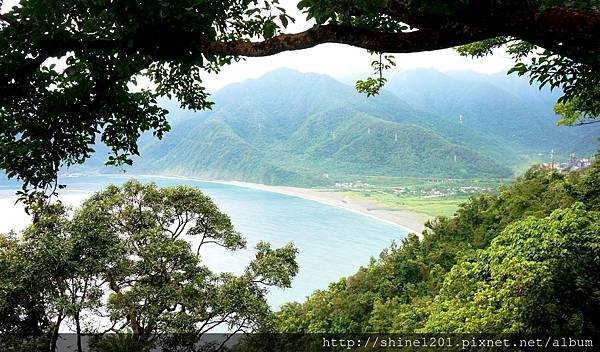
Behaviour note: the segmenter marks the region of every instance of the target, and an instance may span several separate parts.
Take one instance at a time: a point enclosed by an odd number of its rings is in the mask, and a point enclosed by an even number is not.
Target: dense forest
[[[289,302],[273,313],[265,302],[269,287],[289,287],[298,269],[294,245],[275,248],[266,243],[258,243],[256,257],[241,275],[212,272],[202,264],[202,246],[212,243],[233,250],[244,248],[246,242],[210,199],[199,191],[181,186],[160,189],[132,181],[121,187],[111,186],[91,197],[74,213],[59,205],[35,211],[36,221],[18,236],[14,233],[0,236],[0,313],[3,317],[0,326],[4,347],[25,351],[44,350],[57,342],[61,325],[98,339],[91,341],[96,351],[136,350],[163,343],[181,343],[160,336],[188,337],[194,341],[220,325],[227,326],[230,332],[286,333],[278,336],[302,336],[289,333],[330,334],[377,333],[437,333],[540,334],[586,336],[600,333],[600,260],[600,158],[586,170],[566,174],[535,166],[514,182],[501,188],[498,194],[473,196],[451,217],[439,217],[429,222],[423,234],[413,234],[388,248],[353,275],[331,283],[326,290],[314,292],[305,302]],[[241,346],[251,350],[264,341],[259,338]],[[109,322],[108,330],[98,329],[98,319]]]
[[[228,331],[255,331],[269,322],[271,312],[265,297],[269,287],[289,287],[298,270],[295,247],[291,243],[276,249],[262,240],[254,248],[260,256],[248,263],[241,274],[211,271],[201,260],[208,247],[217,246],[232,251],[246,248],[246,240],[234,229],[228,216],[220,211],[212,200],[197,189],[184,186],[158,188],[154,185],[130,181],[120,187],[110,186],[87,199],[79,209],[70,210],[59,202],[40,208],[32,207],[33,221],[23,232],[0,235],[0,351],[85,351],[89,342],[83,335],[100,338],[100,342],[92,343],[96,351],[116,351],[124,344],[124,351],[145,351],[164,334],[176,334],[197,337],[221,327]]]
[[[596,334],[600,333],[600,260],[600,160],[596,159],[593,165],[583,173],[561,174],[552,170],[533,168],[513,183],[503,187],[497,195],[477,195],[461,205],[453,218],[440,217],[428,223],[422,235],[413,234],[382,252],[380,256],[351,276],[330,284],[329,289],[315,292],[305,302],[286,304],[274,315],[278,332],[335,333],[377,332],[382,333],[507,333],[567,335]]]

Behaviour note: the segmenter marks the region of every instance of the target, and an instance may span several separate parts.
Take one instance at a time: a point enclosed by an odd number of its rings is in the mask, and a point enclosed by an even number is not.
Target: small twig
[[[582,122],[572,125],[573,126],[577,126],[588,125],[598,123],[600,123],[600,119],[596,120],[587,122]]]

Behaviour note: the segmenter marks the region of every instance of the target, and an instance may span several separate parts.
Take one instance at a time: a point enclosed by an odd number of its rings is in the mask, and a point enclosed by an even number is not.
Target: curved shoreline
[[[324,190],[303,188],[286,186],[276,186],[240,181],[214,180],[210,180],[191,177],[166,175],[148,175],[141,174],[130,176],[146,177],[195,181],[222,184],[270,192],[304,199],[339,208],[373,218],[399,227],[408,232],[416,233],[418,236],[425,228],[424,223],[431,218],[430,216],[412,211],[399,209],[395,210],[386,209],[382,209],[381,205],[371,202],[351,198],[343,196],[335,192]]]
[[[270,192],[317,202],[322,204],[339,208],[352,212],[373,218],[380,221],[399,227],[408,232],[412,232],[420,235],[424,228],[424,224],[430,217],[424,214],[412,211],[399,209],[382,209],[380,204],[348,197],[333,191],[284,186],[274,186],[262,184],[238,181],[216,180],[210,180],[198,178],[181,176],[165,175],[129,174],[125,175],[121,174],[78,174],[81,176],[105,176],[109,177],[130,178],[142,177],[147,178],[175,179],[175,180],[204,182],[221,184]],[[73,198],[75,199],[80,198],[81,194]],[[70,194],[68,190],[63,195]],[[15,197],[7,197],[7,199],[11,199]],[[2,205],[6,208],[8,204]],[[6,197],[0,197],[1,200]]]
[[[341,196],[335,192],[324,190],[279,186],[273,186],[236,181],[210,181],[212,182],[254,189],[300,198],[343,209],[355,213],[370,217],[389,224],[399,227],[408,232],[412,232],[420,235],[424,228],[424,224],[427,216],[419,213],[403,210],[395,210],[383,209],[377,204]]]

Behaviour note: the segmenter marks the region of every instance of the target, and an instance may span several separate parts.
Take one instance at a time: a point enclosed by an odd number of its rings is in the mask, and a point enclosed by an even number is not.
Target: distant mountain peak
[[[345,84],[327,75],[303,72],[281,66],[257,78],[226,86],[211,97],[215,102],[213,110],[198,112],[180,110],[175,101],[161,101],[171,112],[169,119],[174,129],[161,141],[147,138],[139,146],[144,162],[135,165],[140,171],[198,176],[293,185],[322,185],[332,181],[321,176],[326,173],[332,177],[348,175],[374,175],[428,177],[504,177],[512,174],[511,168],[528,161],[527,156],[576,142],[584,138],[591,139],[594,135],[585,131],[555,128],[549,115],[537,110],[535,106],[550,110],[555,99],[546,99],[544,93],[513,77],[480,74],[472,71],[442,72],[427,68],[388,73],[388,84],[378,96],[368,98],[355,90],[352,82]],[[566,150],[569,154],[580,150]]]
[[[305,80],[310,79],[325,79],[329,80],[338,81],[336,79],[326,74],[311,72],[304,72],[294,69],[287,67],[280,67],[265,73],[256,79],[257,80],[282,79],[301,79]]]

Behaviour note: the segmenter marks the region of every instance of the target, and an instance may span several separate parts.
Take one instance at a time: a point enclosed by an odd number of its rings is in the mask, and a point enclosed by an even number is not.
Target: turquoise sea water
[[[290,301],[301,301],[316,289],[327,289],[328,284],[342,277],[354,274],[360,265],[368,265],[371,256],[376,256],[393,241],[400,242],[408,232],[400,227],[367,216],[308,200],[270,192],[223,184],[198,181],[143,176],[135,176],[142,182],[153,182],[160,186],[183,184],[199,188],[213,199],[223,212],[228,214],[237,230],[241,232],[248,242],[246,250],[231,252],[215,247],[207,248],[203,255],[203,261],[214,270],[240,272],[255,255],[254,246],[260,240],[268,241],[275,247],[281,246],[291,241],[296,245],[299,251],[298,260],[300,270],[290,289],[277,289],[270,292],[268,298],[272,307],[277,308],[280,304]],[[69,186],[62,194],[77,193],[90,193],[101,189],[108,184],[121,184],[133,176],[80,176],[61,179]],[[0,197],[13,196],[15,184],[0,181]]]

